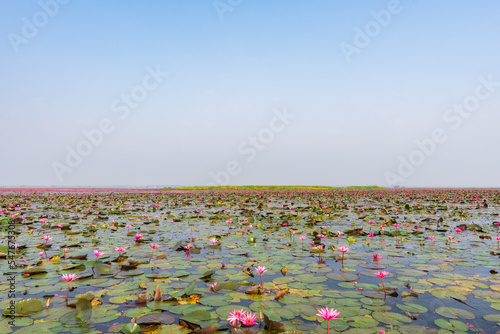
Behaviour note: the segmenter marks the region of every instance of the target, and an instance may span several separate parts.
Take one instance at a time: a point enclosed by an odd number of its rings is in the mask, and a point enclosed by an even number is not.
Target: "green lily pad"
[[[373,318],[377,320],[386,324],[393,325],[402,325],[405,323],[411,323],[412,321],[408,316],[393,312],[379,312],[377,311],[372,314]]]
[[[452,307],[439,307],[435,309],[436,313],[442,316],[453,319],[465,319],[469,320],[474,319],[476,318],[475,314],[469,311],[463,309]]]

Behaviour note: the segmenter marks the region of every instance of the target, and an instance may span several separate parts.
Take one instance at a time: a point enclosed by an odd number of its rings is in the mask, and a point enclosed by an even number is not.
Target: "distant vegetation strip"
[[[353,186],[341,187],[319,186],[193,186],[183,187],[167,188],[165,189],[188,190],[242,190],[250,189],[261,190],[322,190],[345,189],[382,189],[384,188],[373,184],[373,186]]]

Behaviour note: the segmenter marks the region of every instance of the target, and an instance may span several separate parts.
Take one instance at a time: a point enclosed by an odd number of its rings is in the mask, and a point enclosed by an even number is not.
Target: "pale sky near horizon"
[[[434,2],[414,1],[300,1],[228,0],[206,1],[86,1],[68,0],[12,1],[0,0],[0,185],[72,186],[77,185],[201,185],[220,183],[235,185],[400,185],[408,187],[500,187],[498,146],[500,142],[500,43],[500,2],[491,0],[478,3],[463,0]]]

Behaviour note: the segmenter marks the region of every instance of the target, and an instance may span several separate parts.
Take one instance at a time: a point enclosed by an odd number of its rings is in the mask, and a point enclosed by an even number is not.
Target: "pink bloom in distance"
[[[382,272],[376,272],[374,275],[378,277],[382,278],[388,275],[389,273],[385,271],[380,271]]]

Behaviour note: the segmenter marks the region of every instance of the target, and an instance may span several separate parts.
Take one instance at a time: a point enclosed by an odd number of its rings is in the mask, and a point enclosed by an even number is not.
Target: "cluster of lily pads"
[[[0,248],[3,277],[0,285],[1,333],[289,333],[495,333],[500,331],[500,191],[495,189],[376,189],[191,190],[55,189],[0,189],[0,229],[3,236]]]

